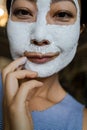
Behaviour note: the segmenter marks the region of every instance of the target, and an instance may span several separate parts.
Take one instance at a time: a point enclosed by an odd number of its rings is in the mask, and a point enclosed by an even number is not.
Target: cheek
[[[62,51],[66,51],[72,49],[75,45],[76,47],[77,41],[78,43],[79,33],[79,29],[78,25],[77,27],[73,25],[69,26],[64,26],[52,25],[48,25],[47,34],[51,36],[48,37],[51,37],[51,41],[54,45],[55,46],[59,47]]]
[[[16,54],[14,55],[19,55],[19,56],[25,52],[23,51],[27,50],[25,49],[29,47],[30,41],[31,28],[33,28],[31,24],[30,25],[26,23],[27,24],[23,23],[19,22],[20,23],[16,22],[10,21],[9,22],[7,26],[7,30],[8,36],[10,47],[11,53],[15,54],[14,53]]]

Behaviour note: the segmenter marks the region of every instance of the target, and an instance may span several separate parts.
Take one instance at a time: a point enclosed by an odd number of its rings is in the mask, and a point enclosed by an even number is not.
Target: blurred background
[[[0,0],[0,70],[4,67],[10,62],[11,58],[9,50],[8,41],[6,33],[6,25],[8,17],[8,16],[6,8],[6,0]]]
[[[60,81],[62,84],[64,88],[65,89],[73,96],[79,101],[87,106],[87,29],[85,29],[85,30],[82,34],[79,40],[79,44],[78,47],[77,52],[74,59],[73,60],[65,69],[60,72],[60,77],[59,75]],[[1,70],[12,61],[12,60],[9,49],[8,40],[6,32],[6,25],[8,17],[7,11],[6,8],[6,0],[0,0],[0,70]]]

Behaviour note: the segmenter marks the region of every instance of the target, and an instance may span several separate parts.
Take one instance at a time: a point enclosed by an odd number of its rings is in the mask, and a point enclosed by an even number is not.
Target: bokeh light
[[[0,9],[0,16],[3,16],[4,15],[4,11],[1,7]]]

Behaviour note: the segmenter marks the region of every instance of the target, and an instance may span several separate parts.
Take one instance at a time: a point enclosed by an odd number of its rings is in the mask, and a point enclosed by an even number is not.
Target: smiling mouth
[[[58,56],[59,56],[60,53],[59,52],[53,53],[48,53],[44,54],[36,52],[31,52],[25,51],[24,54],[25,58],[26,56],[28,60],[34,63],[38,64],[42,64],[48,62],[52,60]]]

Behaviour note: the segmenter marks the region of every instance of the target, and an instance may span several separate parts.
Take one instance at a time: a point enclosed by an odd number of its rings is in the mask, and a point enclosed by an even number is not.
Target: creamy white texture
[[[25,68],[29,70],[37,71],[39,77],[47,77],[52,75],[58,72],[66,66],[71,62],[76,52],[76,48],[77,48],[80,31],[80,12],[79,5],[77,0],[72,0],[75,2],[77,9],[77,18],[74,24],[70,25],[59,25],[47,24],[46,19],[46,15],[49,10],[50,10],[50,6],[51,0],[46,0],[48,1],[42,0],[37,0],[38,13],[37,20],[37,21],[33,23],[23,22],[15,22],[11,20],[11,17],[9,17],[7,28],[8,36],[10,44],[10,48],[13,59],[15,59],[23,55],[25,51],[32,52],[39,52],[43,54],[49,53],[51,52],[55,53],[56,52],[60,52],[60,55],[54,59],[48,62],[41,64],[37,64],[32,62],[28,60],[27,61],[25,65]],[[41,41],[44,39],[45,39],[51,42],[49,43],[51,44],[42,46],[35,45],[30,42],[31,39],[36,39],[37,41]]]

